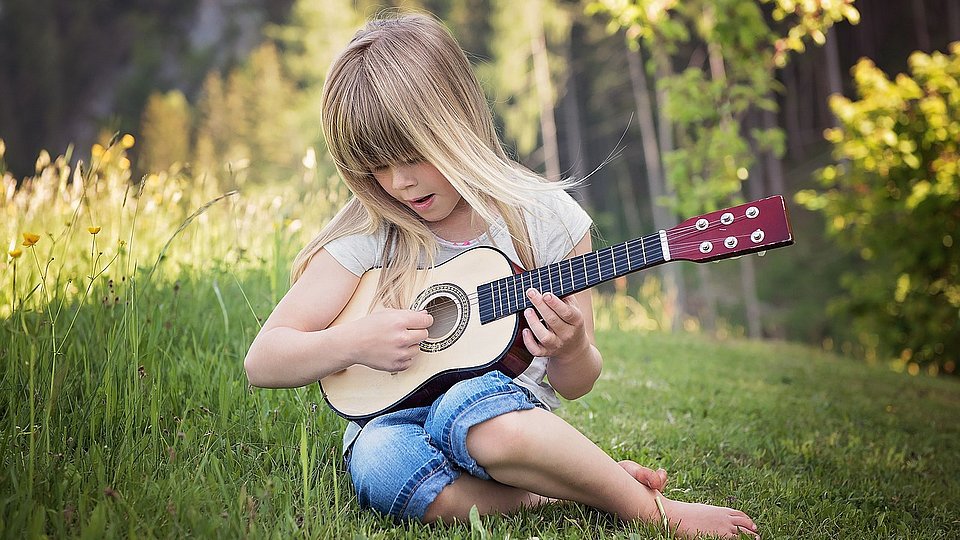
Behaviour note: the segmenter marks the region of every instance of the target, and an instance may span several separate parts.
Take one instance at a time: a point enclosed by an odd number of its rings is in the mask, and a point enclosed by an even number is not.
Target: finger
[[[550,330],[546,325],[537,312],[532,308],[527,308],[524,312],[524,316],[527,322],[529,328],[538,339],[542,342],[549,334]]]
[[[550,307],[563,322],[570,325],[576,325],[580,317],[580,312],[574,297],[572,296],[562,299],[553,294],[548,292],[543,295],[543,299],[546,305]]]
[[[408,331],[408,335],[410,340],[410,344],[418,347],[421,342],[425,340],[429,337],[429,331],[425,329],[413,329]]]
[[[666,482],[666,472],[662,469],[655,471],[629,460],[620,461],[621,466],[631,474],[637,481],[651,489],[661,491]]]
[[[561,319],[545,301],[543,295],[535,289],[527,289],[527,295],[540,317],[540,319],[544,321],[548,327],[554,327],[559,323]]]
[[[535,356],[547,356],[546,351],[536,339],[531,330],[529,328],[522,330],[522,339],[528,351]]]
[[[409,321],[408,322],[408,328],[413,329],[426,329],[433,325],[434,320],[433,316],[424,310],[425,311],[414,312]]]
[[[757,528],[756,524],[747,516],[744,514],[740,514],[732,516],[732,523],[737,526],[752,532],[757,532]]]

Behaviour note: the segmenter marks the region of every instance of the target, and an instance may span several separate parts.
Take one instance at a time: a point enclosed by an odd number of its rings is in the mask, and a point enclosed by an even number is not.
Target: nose
[[[414,173],[414,167],[407,164],[399,164],[391,167],[392,180],[393,188],[399,191],[417,185],[416,175]]]

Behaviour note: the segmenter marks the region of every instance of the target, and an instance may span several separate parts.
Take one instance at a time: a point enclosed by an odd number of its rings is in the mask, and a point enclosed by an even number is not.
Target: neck
[[[486,232],[486,228],[482,226],[482,221],[470,205],[462,197],[456,205],[450,215],[438,222],[427,222],[427,227],[437,236],[449,242],[462,242],[474,240]]]
[[[568,296],[623,275],[661,264],[671,259],[664,249],[665,238],[660,231],[654,234],[625,242],[529,271],[516,274],[481,285],[477,288],[480,305],[481,322],[485,323],[522,311],[532,305],[524,292],[533,287],[543,293],[550,292],[560,297]]]

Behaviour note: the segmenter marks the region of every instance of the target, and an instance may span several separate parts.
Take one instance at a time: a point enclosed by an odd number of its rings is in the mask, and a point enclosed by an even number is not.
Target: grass
[[[319,221],[337,201],[319,186],[320,198],[264,195],[248,190],[191,217],[194,210],[221,193],[190,178],[148,178],[137,194],[127,190],[123,167],[102,167],[85,178],[85,192],[58,189],[65,164],[48,163],[19,200],[0,198],[0,215],[9,237],[36,230],[42,238],[0,269],[0,537],[52,537],[557,538],[664,538],[653,526],[621,524],[598,512],[576,505],[553,505],[538,511],[444,527],[398,524],[359,508],[339,457],[342,422],[325,407],[317,386],[293,390],[250,389],[242,369],[242,358],[259,325],[285,289],[287,263],[306,237],[292,225],[314,214]],[[954,538],[960,536],[960,397],[956,380],[904,375],[790,344],[712,340],[700,335],[618,330],[618,317],[641,317],[643,310],[611,312],[624,303],[600,302],[598,341],[606,359],[605,372],[592,394],[566,405],[561,414],[614,456],[668,469],[670,497],[739,507],[755,518],[768,538]],[[95,236],[86,227],[103,226]]]

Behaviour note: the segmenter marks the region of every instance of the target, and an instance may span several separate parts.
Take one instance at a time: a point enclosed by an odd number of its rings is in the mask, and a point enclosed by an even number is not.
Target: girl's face
[[[389,165],[376,168],[372,174],[382,188],[392,197],[411,208],[425,221],[438,225],[452,214],[461,205],[462,197],[436,167],[425,161]]]

